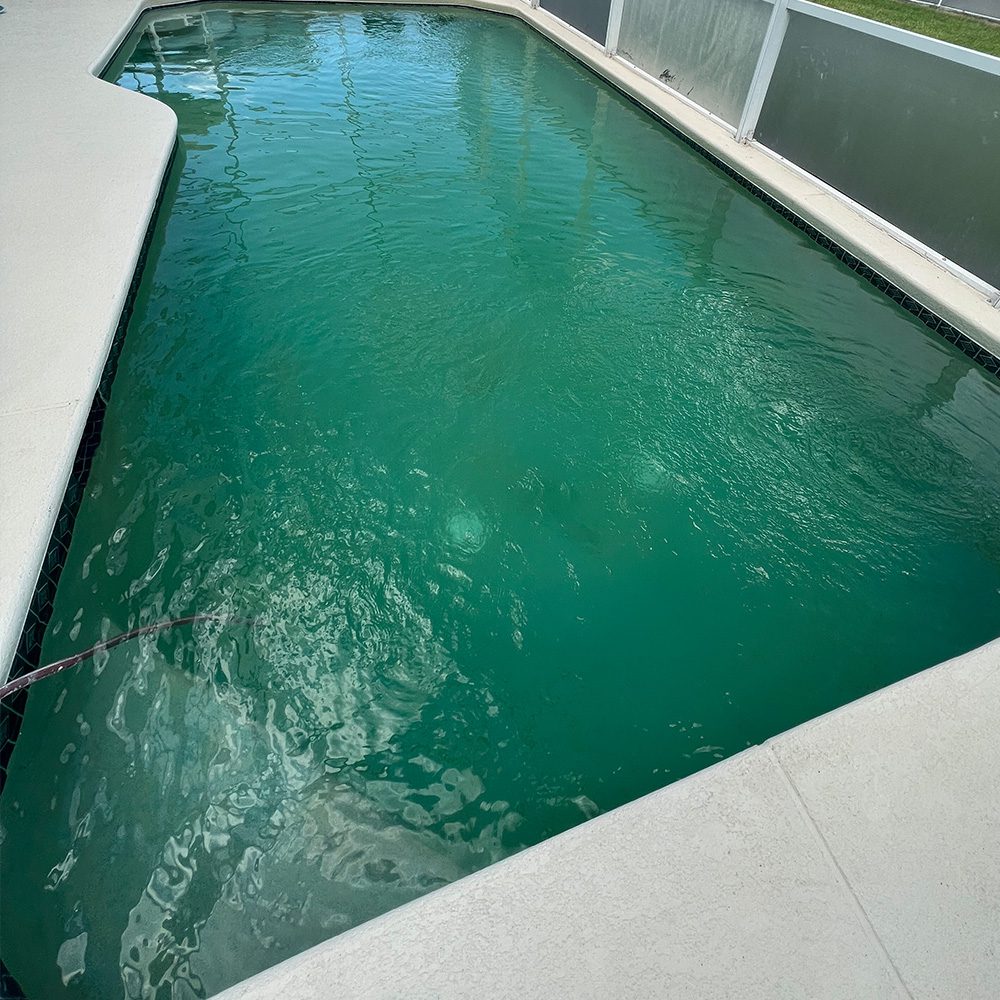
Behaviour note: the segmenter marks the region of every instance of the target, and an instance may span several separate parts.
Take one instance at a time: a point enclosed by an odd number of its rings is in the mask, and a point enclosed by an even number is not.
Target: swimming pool
[[[3,954],[30,996],[95,996],[211,993],[328,935],[850,699],[994,636],[1000,619],[996,385],[961,355],[538,36],[514,22],[461,11],[275,9],[166,17],[125,61],[120,82],[159,96],[177,110],[186,154],[147,269],[44,652],[50,660],[135,624],[202,610],[256,617],[254,630],[209,627],[130,647],[34,690],[3,798],[4,892]]]

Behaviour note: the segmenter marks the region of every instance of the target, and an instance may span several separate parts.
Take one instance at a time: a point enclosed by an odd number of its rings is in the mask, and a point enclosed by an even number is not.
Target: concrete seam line
[[[913,1000],[913,995],[907,986],[898,968],[846,874],[837,859],[827,839],[813,817],[798,790],[791,776],[785,768],[774,748],[772,739],[764,746],[782,777],[802,818],[812,832],[829,864],[851,899],[852,905],[861,924],[883,957],[891,973],[891,978],[896,986],[908,1000]]]

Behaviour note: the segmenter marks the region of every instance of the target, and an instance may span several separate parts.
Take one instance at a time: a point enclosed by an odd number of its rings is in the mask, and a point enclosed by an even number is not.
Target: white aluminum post
[[[789,0],[774,0],[774,5],[741,117],[736,132],[737,141],[745,143],[752,139],[773,74],[789,20],[787,8]]]
[[[625,0],[612,0],[610,7],[605,47],[605,54],[612,57],[617,53],[622,20]]]

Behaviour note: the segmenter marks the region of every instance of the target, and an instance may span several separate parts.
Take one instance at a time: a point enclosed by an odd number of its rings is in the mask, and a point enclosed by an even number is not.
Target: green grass
[[[816,0],[824,5],[993,55],[1000,56],[1000,24],[971,17],[923,7],[900,0]]]

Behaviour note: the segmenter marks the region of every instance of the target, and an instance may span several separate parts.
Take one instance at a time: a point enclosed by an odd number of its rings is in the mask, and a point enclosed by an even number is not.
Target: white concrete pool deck
[[[993,644],[855,703],[340,936],[225,994],[234,997],[460,997],[487,991],[503,997],[997,997],[1000,974],[1000,643]],[[175,116],[166,106],[93,77],[146,3],[135,0],[7,0],[0,21],[0,220],[0,513],[0,681],[9,667],[90,406],[119,318],[175,135]],[[470,0],[462,5],[515,14],[594,68],[978,342],[1000,354],[1000,314],[980,292],[898,241],[839,199],[754,147],[738,144],[726,131],[546,13],[516,0]]]

